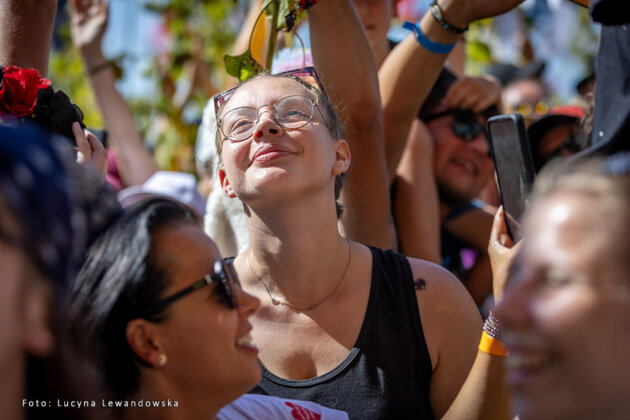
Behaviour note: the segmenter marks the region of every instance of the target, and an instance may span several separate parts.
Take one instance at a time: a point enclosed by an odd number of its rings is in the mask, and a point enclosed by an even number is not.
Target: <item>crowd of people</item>
[[[630,229],[630,59],[630,6],[611,0],[591,0],[592,18],[604,25],[593,91],[584,94],[589,106],[546,107],[537,64],[530,69],[507,68],[478,77],[464,75],[462,37],[471,22],[508,12],[523,0],[436,0],[417,24],[405,24],[411,34],[396,46],[386,38],[397,0],[299,0],[308,18],[312,66],[260,74],[209,98],[199,133],[200,183],[190,174],[162,171],[145,148],[129,107],[116,87],[114,70],[100,48],[107,25],[108,3],[101,0],[70,0],[71,31],[109,134],[108,149],[85,127],[80,107],[45,77],[57,0],[0,0],[0,249],[1,271],[0,418],[311,419],[563,419],[624,419],[628,410],[630,330],[630,257],[626,234]],[[523,239],[514,244],[506,225],[486,132],[487,119],[511,110],[526,114],[537,178],[523,220]],[[263,2],[252,1],[253,15]]]

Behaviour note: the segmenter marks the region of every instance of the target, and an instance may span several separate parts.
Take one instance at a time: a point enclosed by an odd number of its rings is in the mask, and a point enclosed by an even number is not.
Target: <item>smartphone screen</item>
[[[526,200],[534,180],[534,168],[528,141],[522,116],[514,114],[491,117],[488,122],[490,149],[493,157],[502,204],[509,234],[516,243],[521,237],[520,219],[526,207]]]

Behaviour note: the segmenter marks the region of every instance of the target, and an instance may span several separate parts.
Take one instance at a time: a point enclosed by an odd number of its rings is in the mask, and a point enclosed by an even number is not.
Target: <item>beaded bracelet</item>
[[[508,351],[498,338],[500,333],[500,324],[491,311],[484,324],[481,340],[479,346],[479,350],[492,355],[500,356],[504,356],[508,355]]]
[[[460,28],[450,24],[444,20],[442,12],[438,4],[437,5],[437,0],[434,0],[430,6],[430,11],[434,19],[444,28],[452,33],[461,34],[465,33],[468,29],[468,25],[464,28]]]
[[[421,30],[419,24],[414,24],[411,22],[403,22],[403,28],[413,31],[419,44],[424,48],[429,51],[438,54],[449,54],[453,49],[456,43],[450,44],[444,44],[433,41],[426,36]]]

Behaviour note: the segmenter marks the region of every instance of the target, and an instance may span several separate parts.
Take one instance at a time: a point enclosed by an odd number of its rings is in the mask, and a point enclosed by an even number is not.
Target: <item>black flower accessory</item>
[[[54,132],[59,133],[69,138],[73,139],[74,135],[72,131],[72,126],[73,122],[79,122],[82,128],[86,128],[83,122],[84,115],[80,108],[71,102],[68,96],[61,90],[55,91],[50,85],[48,87],[39,91],[37,95],[37,100],[33,116],[33,120]]]

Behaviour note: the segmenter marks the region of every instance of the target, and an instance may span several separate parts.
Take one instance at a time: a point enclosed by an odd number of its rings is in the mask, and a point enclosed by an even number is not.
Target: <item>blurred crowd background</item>
[[[103,45],[104,54],[115,65],[119,89],[130,105],[145,144],[152,150],[159,167],[166,170],[194,172],[194,146],[198,128],[207,98],[215,94],[228,83],[223,58],[224,54],[241,54],[232,49],[253,0],[203,0],[192,2],[184,0],[110,0],[109,23]],[[468,75],[480,75],[488,71],[502,79],[498,64],[511,64],[539,75],[546,87],[545,107],[576,102],[579,96],[576,86],[592,73],[599,37],[599,25],[592,22],[586,9],[564,0],[527,0],[516,9],[497,18],[475,22],[466,35],[465,69]],[[72,46],[65,0],[60,0],[58,10],[49,75],[59,89],[64,90],[83,110],[87,127],[100,129],[103,125],[86,78],[79,53]],[[389,34],[391,40],[398,41],[409,32],[399,28],[402,21],[417,21],[428,8],[431,0],[399,0],[397,13]]]

